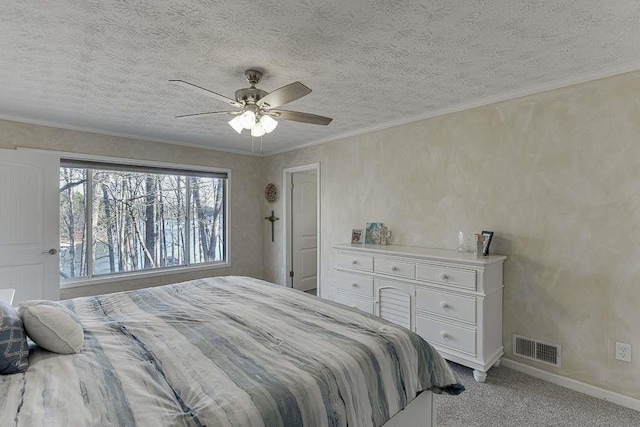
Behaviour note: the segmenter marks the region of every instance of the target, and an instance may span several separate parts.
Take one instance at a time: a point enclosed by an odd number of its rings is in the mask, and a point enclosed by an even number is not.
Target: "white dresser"
[[[472,253],[459,253],[455,251],[399,246],[361,245],[340,244],[334,245],[333,280],[336,301],[386,319],[416,332],[436,348],[444,358],[474,369],[474,378],[479,382],[484,382],[489,368],[498,365],[503,354],[502,335],[503,266],[506,256],[492,255],[477,260]]]

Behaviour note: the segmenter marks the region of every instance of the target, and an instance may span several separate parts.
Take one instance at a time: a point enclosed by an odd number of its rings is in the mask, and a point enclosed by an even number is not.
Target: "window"
[[[227,176],[226,172],[197,172],[185,170],[118,165],[71,160],[62,160],[60,170],[60,273],[63,281],[139,271],[218,263],[226,264],[227,256],[226,216]]]

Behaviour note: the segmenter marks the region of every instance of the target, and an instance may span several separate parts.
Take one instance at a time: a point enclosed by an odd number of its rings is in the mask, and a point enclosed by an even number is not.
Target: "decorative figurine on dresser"
[[[503,263],[507,257],[500,255],[490,255],[477,258],[474,253],[390,245],[384,246],[372,244],[334,244],[333,279],[336,301],[378,316],[416,332],[436,348],[444,358],[474,369],[474,379],[483,383],[491,366],[498,366],[504,353],[502,343]]]

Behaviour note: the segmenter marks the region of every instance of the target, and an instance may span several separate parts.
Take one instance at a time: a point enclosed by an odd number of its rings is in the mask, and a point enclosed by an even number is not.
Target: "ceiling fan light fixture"
[[[244,129],[251,129],[255,126],[256,122],[256,113],[250,110],[247,110],[239,116],[240,118],[240,122]]]
[[[241,116],[238,115],[228,122],[231,127],[239,134],[241,134],[241,133],[244,128],[241,122]]]
[[[251,136],[254,137],[260,137],[264,135],[267,133],[265,129],[260,123],[256,123],[251,130]]]
[[[182,80],[172,79],[170,82],[197,92],[233,106],[237,110],[223,111],[215,111],[175,116],[175,118],[189,118],[223,114],[231,114],[235,116],[227,123],[240,135],[244,129],[249,129],[252,137],[261,137],[275,130],[279,119],[317,125],[327,125],[331,123],[331,118],[308,113],[277,109],[281,106],[290,103],[311,93],[311,89],[299,82],[294,82],[279,88],[269,93],[256,87],[262,77],[262,72],[251,69],[244,72],[251,86],[237,90],[233,99],[192,83]]]
[[[279,123],[270,116],[265,114],[260,118],[259,123],[263,128],[266,133],[271,133],[277,126],[278,124]]]

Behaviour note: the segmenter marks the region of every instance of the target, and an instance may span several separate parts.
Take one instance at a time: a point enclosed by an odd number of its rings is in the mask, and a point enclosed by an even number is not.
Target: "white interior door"
[[[310,290],[317,287],[317,171],[295,172],[291,174],[293,187],[292,192],[292,256],[293,288],[304,291]]]
[[[0,150],[0,289],[11,288],[16,290],[14,304],[31,299],[59,299],[59,197],[58,193],[59,177],[59,157],[53,154],[31,151]]]

